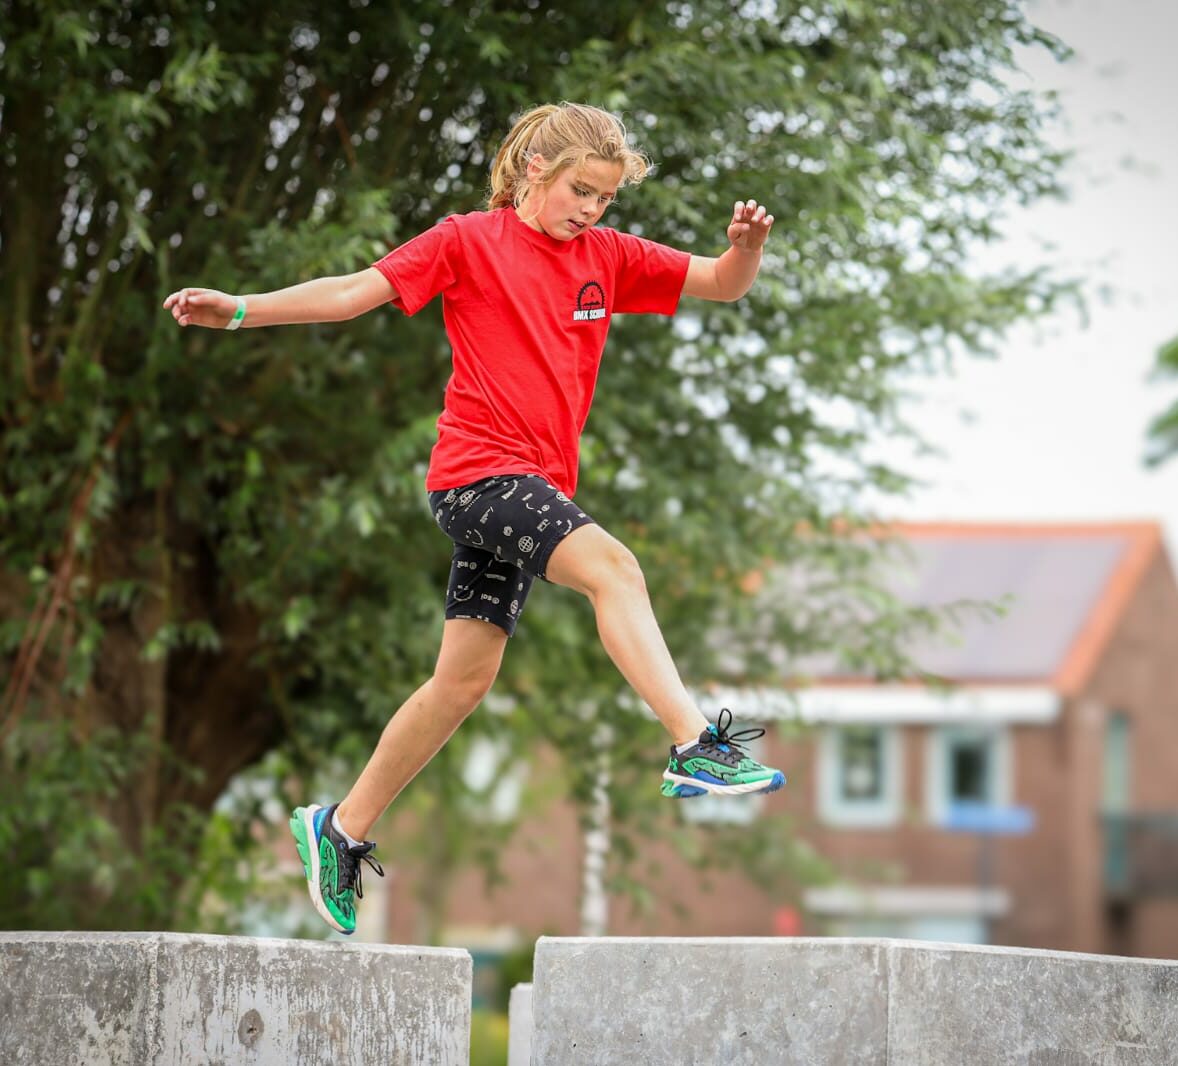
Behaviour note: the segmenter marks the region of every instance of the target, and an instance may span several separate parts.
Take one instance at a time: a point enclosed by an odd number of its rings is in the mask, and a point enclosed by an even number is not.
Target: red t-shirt
[[[604,227],[594,227],[573,240],[559,241],[525,224],[511,207],[449,217],[373,264],[396,289],[395,306],[413,315],[439,293],[454,360],[425,486],[430,491],[461,486],[498,473],[540,474],[570,497],[576,489],[580,437],[589,411],[612,313],[675,313],[690,258],[688,253]]]

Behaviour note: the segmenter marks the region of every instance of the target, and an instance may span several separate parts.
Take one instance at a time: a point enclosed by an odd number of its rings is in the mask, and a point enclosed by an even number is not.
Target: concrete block
[[[890,983],[889,1062],[915,1066],[933,1066],[962,1061],[963,1049],[969,1049],[966,1061],[998,1066],[1173,1066],[1178,1062],[1178,962],[1020,949],[896,942],[888,947]]]
[[[540,938],[535,949],[532,1066],[612,1066],[631,1062],[650,1066],[765,1066],[769,1064],[884,1066],[887,1062],[887,992],[886,947],[882,942],[851,939]]]
[[[463,950],[155,933],[0,933],[0,1061],[7,1066],[52,1063],[62,1066],[290,1066],[303,1063],[468,1066],[472,959]]]
[[[531,1059],[531,1051],[533,1024],[532,1007],[532,983],[514,985],[509,998],[509,1029],[508,1066],[529,1066]]]
[[[1071,953],[891,940],[820,938],[744,939],[541,939],[537,945],[534,974],[532,1066],[604,1066],[629,1062],[652,1066],[740,1066],[1178,1066],[1178,961],[1132,959]]]

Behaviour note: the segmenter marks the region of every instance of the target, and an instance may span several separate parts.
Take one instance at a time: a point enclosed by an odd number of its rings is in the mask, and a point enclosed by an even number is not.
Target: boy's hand
[[[216,290],[200,288],[184,288],[169,295],[163,303],[163,308],[169,310],[179,325],[183,327],[191,325],[222,329],[230,322],[236,310],[237,302],[235,297]]]
[[[773,216],[766,214],[766,208],[751,199],[747,201],[737,201],[734,206],[733,217],[727,229],[727,236],[734,247],[748,251],[760,251],[764,246],[774,220]]]

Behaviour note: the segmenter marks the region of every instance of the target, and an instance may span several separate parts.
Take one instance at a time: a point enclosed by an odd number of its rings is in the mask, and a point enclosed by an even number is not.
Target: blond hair
[[[543,168],[537,185],[546,189],[567,166],[583,166],[589,158],[622,165],[621,186],[641,183],[653,166],[646,155],[628,146],[624,124],[610,112],[588,105],[563,102],[536,107],[519,118],[500,147],[492,163],[488,208],[521,206],[529,190],[528,163],[535,155],[543,158]]]

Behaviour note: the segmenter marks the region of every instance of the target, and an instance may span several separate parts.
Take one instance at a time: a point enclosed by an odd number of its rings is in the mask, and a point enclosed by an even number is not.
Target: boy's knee
[[[565,542],[558,545],[552,557],[546,577],[550,580],[574,589],[595,600],[600,594],[625,590],[644,591],[645,581],[638,559],[623,543],[596,525],[588,525],[573,531]]]
[[[464,716],[470,714],[483,700],[492,686],[498,672],[498,662],[486,664],[472,663],[466,665],[460,670],[434,674],[434,682],[440,688],[448,703]]]
[[[595,591],[600,591],[603,586],[634,588],[641,589],[645,588],[645,580],[639,561],[632,551],[619,541],[615,540],[606,549],[598,575],[599,579]]]

